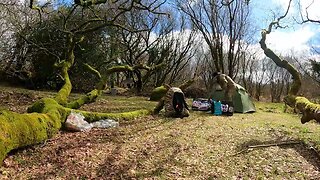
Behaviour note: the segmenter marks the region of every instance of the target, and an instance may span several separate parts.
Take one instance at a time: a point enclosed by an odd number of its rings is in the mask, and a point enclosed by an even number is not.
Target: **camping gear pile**
[[[194,99],[192,103],[192,110],[207,111],[209,111],[211,108],[211,103],[208,99],[200,98],[196,98],[198,99]]]
[[[232,97],[232,102],[229,102],[229,104],[232,103],[232,105],[234,108],[234,112],[243,113],[248,113],[255,112],[256,110],[255,106],[251,98],[244,88],[241,86],[237,84],[237,88]],[[216,101],[221,101],[223,105],[223,103],[227,103],[228,102],[224,102],[224,91],[222,90],[216,90],[211,93],[211,98],[215,100]]]
[[[214,90],[209,93],[210,99],[198,98],[193,100],[192,105],[192,110],[201,111],[211,111],[212,114],[219,115],[223,115],[232,116],[234,112],[243,113],[255,112],[256,110],[254,105],[250,97],[244,88],[236,83],[229,77],[226,75],[217,73],[216,76],[217,77],[213,87]],[[170,117],[179,117],[181,118],[189,116],[189,109],[187,103],[186,103],[184,94],[180,88],[174,87],[168,87],[169,89],[163,86],[155,89],[152,94],[155,95],[150,97],[150,100],[155,99],[161,98],[158,104],[154,110],[154,114],[158,114],[164,107],[165,116]]]
[[[199,99],[194,99],[192,103],[192,110],[197,111],[211,111],[212,114],[217,115],[225,115],[232,116],[234,111],[234,107],[232,102],[222,101],[216,101],[213,99],[209,99],[209,100],[202,98],[197,98]]]
[[[246,113],[255,112],[256,110],[254,105],[250,97],[246,91],[243,87],[237,84],[236,85],[236,90],[233,95],[232,97],[232,101],[225,101],[225,93],[224,91],[220,89],[216,90],[211,93],[211,99],[206,99],[202,98],[194,99],[192,103],[192,110],[207,111],[211,111],[212,114],[217,115],[223,115],[232,116],[234,112],[242,113]]]
[[[215,115],[223,115],[232,116],[234,112],[234,107],[232,102],[222,101],[223,102],[219,101],[216,101],[212,100],[211,113]]]

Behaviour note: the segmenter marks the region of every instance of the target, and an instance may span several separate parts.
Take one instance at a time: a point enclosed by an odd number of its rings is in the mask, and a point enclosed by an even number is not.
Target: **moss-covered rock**
[[[159,101],[166,93],[168,89],[164,86],[162,86],[155,88],[152,92],[150,97],[150,101]]]
[[[320,106],[319,104],[315,104],[311,102],[306,98],[304,97],[299,97],[299,96],[295,98],[295,108],[299,110],[302,114],[301,123],[303,124],[310,121],[311,120],[317,120],[315,121],[320,122]]]

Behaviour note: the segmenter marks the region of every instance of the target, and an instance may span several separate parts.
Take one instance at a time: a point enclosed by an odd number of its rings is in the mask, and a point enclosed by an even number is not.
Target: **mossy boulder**
[[[152,92],[150,97],[150,101],[159,101],[166,93],[167,92],[167,88],[163,86],[162,86],[155,88]]]

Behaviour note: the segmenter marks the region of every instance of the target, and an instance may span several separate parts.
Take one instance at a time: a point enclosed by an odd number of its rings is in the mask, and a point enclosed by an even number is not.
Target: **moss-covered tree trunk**
[[[2,111],[0,115],[0,164],[1,164],[7,153],[14,149],[35,144],[40,143],[53,136],[61,127],[62,122],[66,119],[67,112],[63,110],[63,107],[57,103],[54,99],[42,99],[34,104],[29,110],[30,112],[37,111],[42,112],[40,113],[33,112],[35,113],[20,114],[12,112],[6,111]]]
[[[267,46],[265,42],[266,40],[267,35],[270,34],[273,27],[274,26],[280,27],[279,25],[279,21],[286,16],[290,7],[291,0],[290,2],[287,11],[284,16],[282,16],[275,21],[269,24],[269,25],[268,29],[266,29],[262,30],[261,35],[261,40],[259,41],[260,45],[263,50],[265,55],[275,62],[276,65],[287,70],[292,76],[293,81],[290,87],[288,94],[284,99],[285,103],[289,105],[291,107],[299,110],[302,114],[301,123],[305,123],[313,119],[320,123],[320,105],[318,104],[314,104],[304,97],[301,97],[297,96],[299,89],[300,91],[301,85],[301,76],[297,69],[291,64],[287,61],[283,60],[270,49]]]
[[[58,104],[55,99],[47,98],[43,98],[32,105],[28,110],[29,113],[19,114],[14,112],[6,111],[1,111],[0,114],[0,166],[3,160],[9,151],[19,148],[40,143],[50,138],[58,132],[62,126],[72,109],[63,107],[62,105]],[[91,122],[103,119],[110,118],[117,120],[127,120],[146,115],[152,113],[147,110],[139,110],[130,112],[116,113],[98,113],[75,110],[84,115],[86,121]]]
[[[59,131],[71,111],[74,111],[82,114],[87,122],[92,122],[103,119],[110,118],[117,120],[127,120],[146,115],[152,112],[144,109],[130,112],[116,113],[105,113],[89,112],[77,110],[73,110],[74,108],[78,108],[82,105],[94,101],[100,94],[105,85],[105,81],[106,77],[102,79],[98,87],[83,97],[82,97],[75,101],[68,103],[68,98],[72,89],[72,85],[68,75],[68,71],[73,64],[74,60],[74,54],[73,52],[75,44],[72,35],[68,42],[68,48],[66,60],[57,65],[61,68],[61,73],[65,83],[54,98],[44,98],[36,102],[30,107],[28,109],[28,113],[20,114],[8,111],[0,111],[0,166],[9,151],[19,148],[40,143],[50,138]],[[115,72],[126,71],[133,71],[135,67],[134,68],[127,66],[118,66],[108,69],[106,76]]]
[[[103,77],[98,87],[86,95],[68,104],[68,98],[72,90],[72,86],[68,72],[70,68],[74,63],[75,58],[74,51],[76,44],[82,41],[83,37],[77,42],[75,36],[95,31],[104,27],[113,25],[118,17],[126,12],[131,11],[135,5],[141,10],[147,10],[151,13],[155,11],[158,7],[154,8],[150,6],[139,6],[142,5],[140,1],[134,1],[128,3],[128,7],[119,8],[117,14],[105,21],[97,20],[104,23],[93,27],[88,27],[92,20],[86,22],[70,31],[65,29],[63,30],[67,35],[67,47],[65,60],[56,65],[61,68],[61,74],[64,79],[64,84],[55,97],[56,98],[44,98],[36,102],[30,107],[28,109],[28,113],[20,114],[8,111],[0,111],[0,166],[9,151],[19,148],[40,143],[50,138],[59,131],[71,111],[75,111],[81,113],[85,116],[85,120],[91,122],[103,119],[110,118],[118,120],[125,119],[125,120],[143,116],[152,112],[144,109],[130,112],[116,113],[101,113],[89,112],[77,110],[73,110],[73,108],[77,108],[86,103],[93,102],[101,93],[105,85],[105,81],[108,77]],[[123,66],[118,66],[110,68],[105,76],[107,76],[115,72],[124,71],[133,71],[137,68],[146,69],[141,64],[135,67]],[[93,5],[106,3],[108,0],[88,0],[84,1],[80,0],[74,0],[74,4],[86,8]],[[30,0],[30,8],[38,10],[41,20],[41,8],[35,5],[33,0]],[[64,18],[66,24],[68,22],[69,18],[75,8],[73,8],[68,16]],[[117,27],[122,27],[119,23]]]
[[[75,56],[74,55],[74,51],[76,43],[75,40],[74,34],[70,33],[67,38],[67,45],[66,60],[63,61],[59,64],[58,65],[61,69],[61,74],[64,79],[64,84],[57,94],[55,98],[55,99],[58,103],[63,105],[67,104],[68,98],[70,94],[72,89],[72,85],[69,76],[68,71],[74,63]]]

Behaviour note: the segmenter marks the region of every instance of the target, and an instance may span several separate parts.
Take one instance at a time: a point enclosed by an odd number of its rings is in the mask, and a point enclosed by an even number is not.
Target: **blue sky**
[[[308,24],[298,25],[293,19],[294,16],[296,19],[299,11],[297,3],[297,0],[293,0],[293,4],[291,8],[287,17],[282,21],[284,25],[288,25],[288,28],[284,29],[278,29],[273,31],[267,38],[267,44],[270,48],[279,53],[283,55],[308,56],[313,56],[311,51],[312,47],[320,49],[320,30],[319,25],[313,24]],[[250,2],[253,9],[254,24],[258,30],[256,33],[256,42],[258,42],[260,38],[260,34],[259,30],[266,28],[276,15],[277,18],[284,13],[288,5],[289,0],[251,0]],[[310,5],[308,12],[311,18],[318,19],[320,20],[320,10],[318,9],[320,6],[320,0],[300,0],[302,8],[303,9]],[[69,2],[72,0],[59,0],[59,2]],[[49,0],[39,0],[40,3],[46,2]],[[258,47],[258,44],[255,45]]]
[[[306,56],[312,56],[312,47],[319,48],[320,36],[320,31],[319,25],[310,23],[301,25],[296,23],[293,18],[299,19],[299,10],[298,5],[296,0],[294,0],[288,15],[283,21],[283,25],[288,25],[288,28],[274,30],[267,38],[267,43],[270,48],[283,55]],[[256,20],[256,24],[259,29],[266,28],[269,23],[273,20],[274,14],[278,17],[284,13],[288,6],[289,0],[251,0],[253,7],[253,13]],[[308,11],[310,17],[314,19],[320,19],[320,12],[318,8],[320,7],[320,0],[301,0],[301,5],[304,15],[305,8],[309,6]]]

